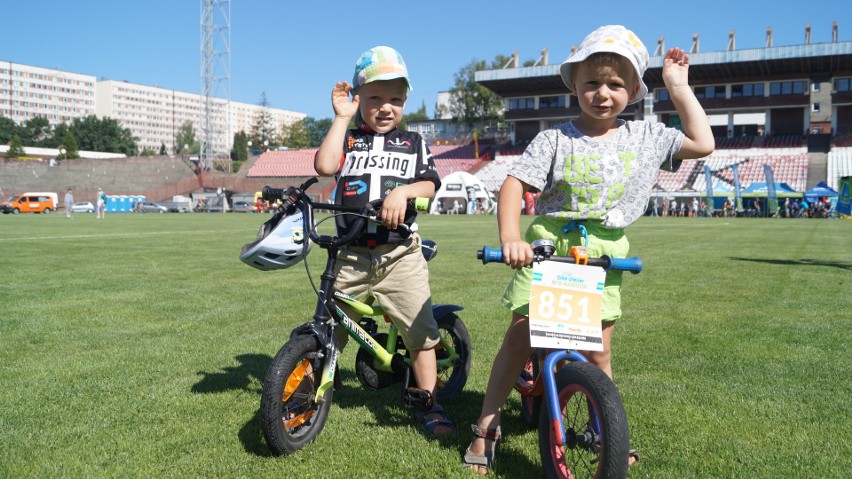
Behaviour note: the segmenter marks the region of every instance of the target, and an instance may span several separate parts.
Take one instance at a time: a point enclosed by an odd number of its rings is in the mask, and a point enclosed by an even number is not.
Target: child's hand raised
[[[349,94],[352,89],[351,85],[344,81],[345,82],[337,82],[332,91],[332,105],[336,116],[341,117],[350,118],[354,117],[358,110],[360,100],[358,95],[355,95],[351,101],[349,97]]]
[[[664,57],[663,64],[662,78],[666,86],[669,90],[682,87],[688,87],[688,77],[689,55],[683,50],[679,48],[671,48],[666,53]]]

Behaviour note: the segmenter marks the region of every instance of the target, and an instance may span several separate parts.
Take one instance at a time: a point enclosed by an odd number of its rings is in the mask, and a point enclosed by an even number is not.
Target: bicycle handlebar
[[[316,176],[308,179],[299,187],[276,188],[268,186],[262,187],[262,199],[272,202],[279,200],[283,201],[278,210],[283,210],[289,215],[297,209],[303,212],[305,226],[310,226],[310,239],[321,247],[339,247],[352,243],[364,230],[368,219],[381,225],[378,214],[384,199],[373,200],[362,207],[357,207],[315,202],[304,192],[312,185],[318,182]],[[318,235],[313,227],[314,223],[313,209],[359,214],[352,224],[347,234],[343,237]],[[426,198],[417,198],[408,200],[408,209],[419,212],[428,211],[430,200]],[[408,234],[412,232],[409,226],[403,222],[396,227]]]
[[[597,258],[588,258],[588,265],[601,267],[606,271],[613,270],[628,271],[634,274],[641,272],[643,268],[642,260],[637,256],[630,258],[613,258],[607,255]],[[534,248],[533,262],[540,262],[546,260],[574,264],[578,261],[572,256],[557,256],[541,248]],[[484,246],[483,249],[477,251],[477,259],[481,260],[483,264],[495,262],[503,262],[503,257],[502,250]]]

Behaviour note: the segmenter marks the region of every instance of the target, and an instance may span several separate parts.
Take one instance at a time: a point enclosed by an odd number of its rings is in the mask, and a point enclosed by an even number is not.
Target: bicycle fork
[[[555,440],[555,445],[560,447],[566,444],[565,429],[556,383],[555,372],[556,365],[561,361],[571,361],[588,362],[588,359],[576,351],[571,351],[560,350],[549,353],[546,357],[542,369],[544,381],[544,396],[552,434]],[[589,422],[593,432],[596,436],[600,434],[599,422],[593,407],[590,403],[588,406]]]

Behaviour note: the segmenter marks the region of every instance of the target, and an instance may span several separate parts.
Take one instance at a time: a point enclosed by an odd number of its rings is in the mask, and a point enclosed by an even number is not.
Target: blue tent
[[[824,182],[820,182],[812,188],[804,192],[807,203],[812,203],[818,200],[822,197],[830,197],[839,196],[838,192],[834,190],[830,187]]]
[[[768,193],[768,186],[766,182],[754,182],[747,188],[742,191],[742,195],[751,197],[758,196],[766,196]],[[796,191],[786,183],[781,183],[775,182],[775,188],[776,192],[779,197],[796,197],[801,196],[801,193]]]

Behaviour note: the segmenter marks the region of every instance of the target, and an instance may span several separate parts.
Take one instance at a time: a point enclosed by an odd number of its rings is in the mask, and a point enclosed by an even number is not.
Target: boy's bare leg
[[[439,404],[436,392],[437,376],[437,364],[435,348],[421,350],[411,350],[411,364],[417,383],[417,387],[430,392],[433,406],[438,406]],[[443,436],[451,433],[455,430],[449,426],[441,425],[437,425],[433,431],[433,435],[437,437]],[[441,415],[437,413],[427,414],[427,419],[441,419]]]
[[[513,312],[512,321],[505,336],[502,344],[495,357],[477,425],[484,429],[495,429],[499,426],[501,410],[513,388],[524,365],[532,353],[532,349],[529,345],[529,334],[528,317]],[[469,449],[472,454],[479,455],[485,454],[488,443],[493,445],[493,441],[487,441],[481,438],[475,438],[471,443]],[[472,467],[478,472],[483,473],[488,471]]]

